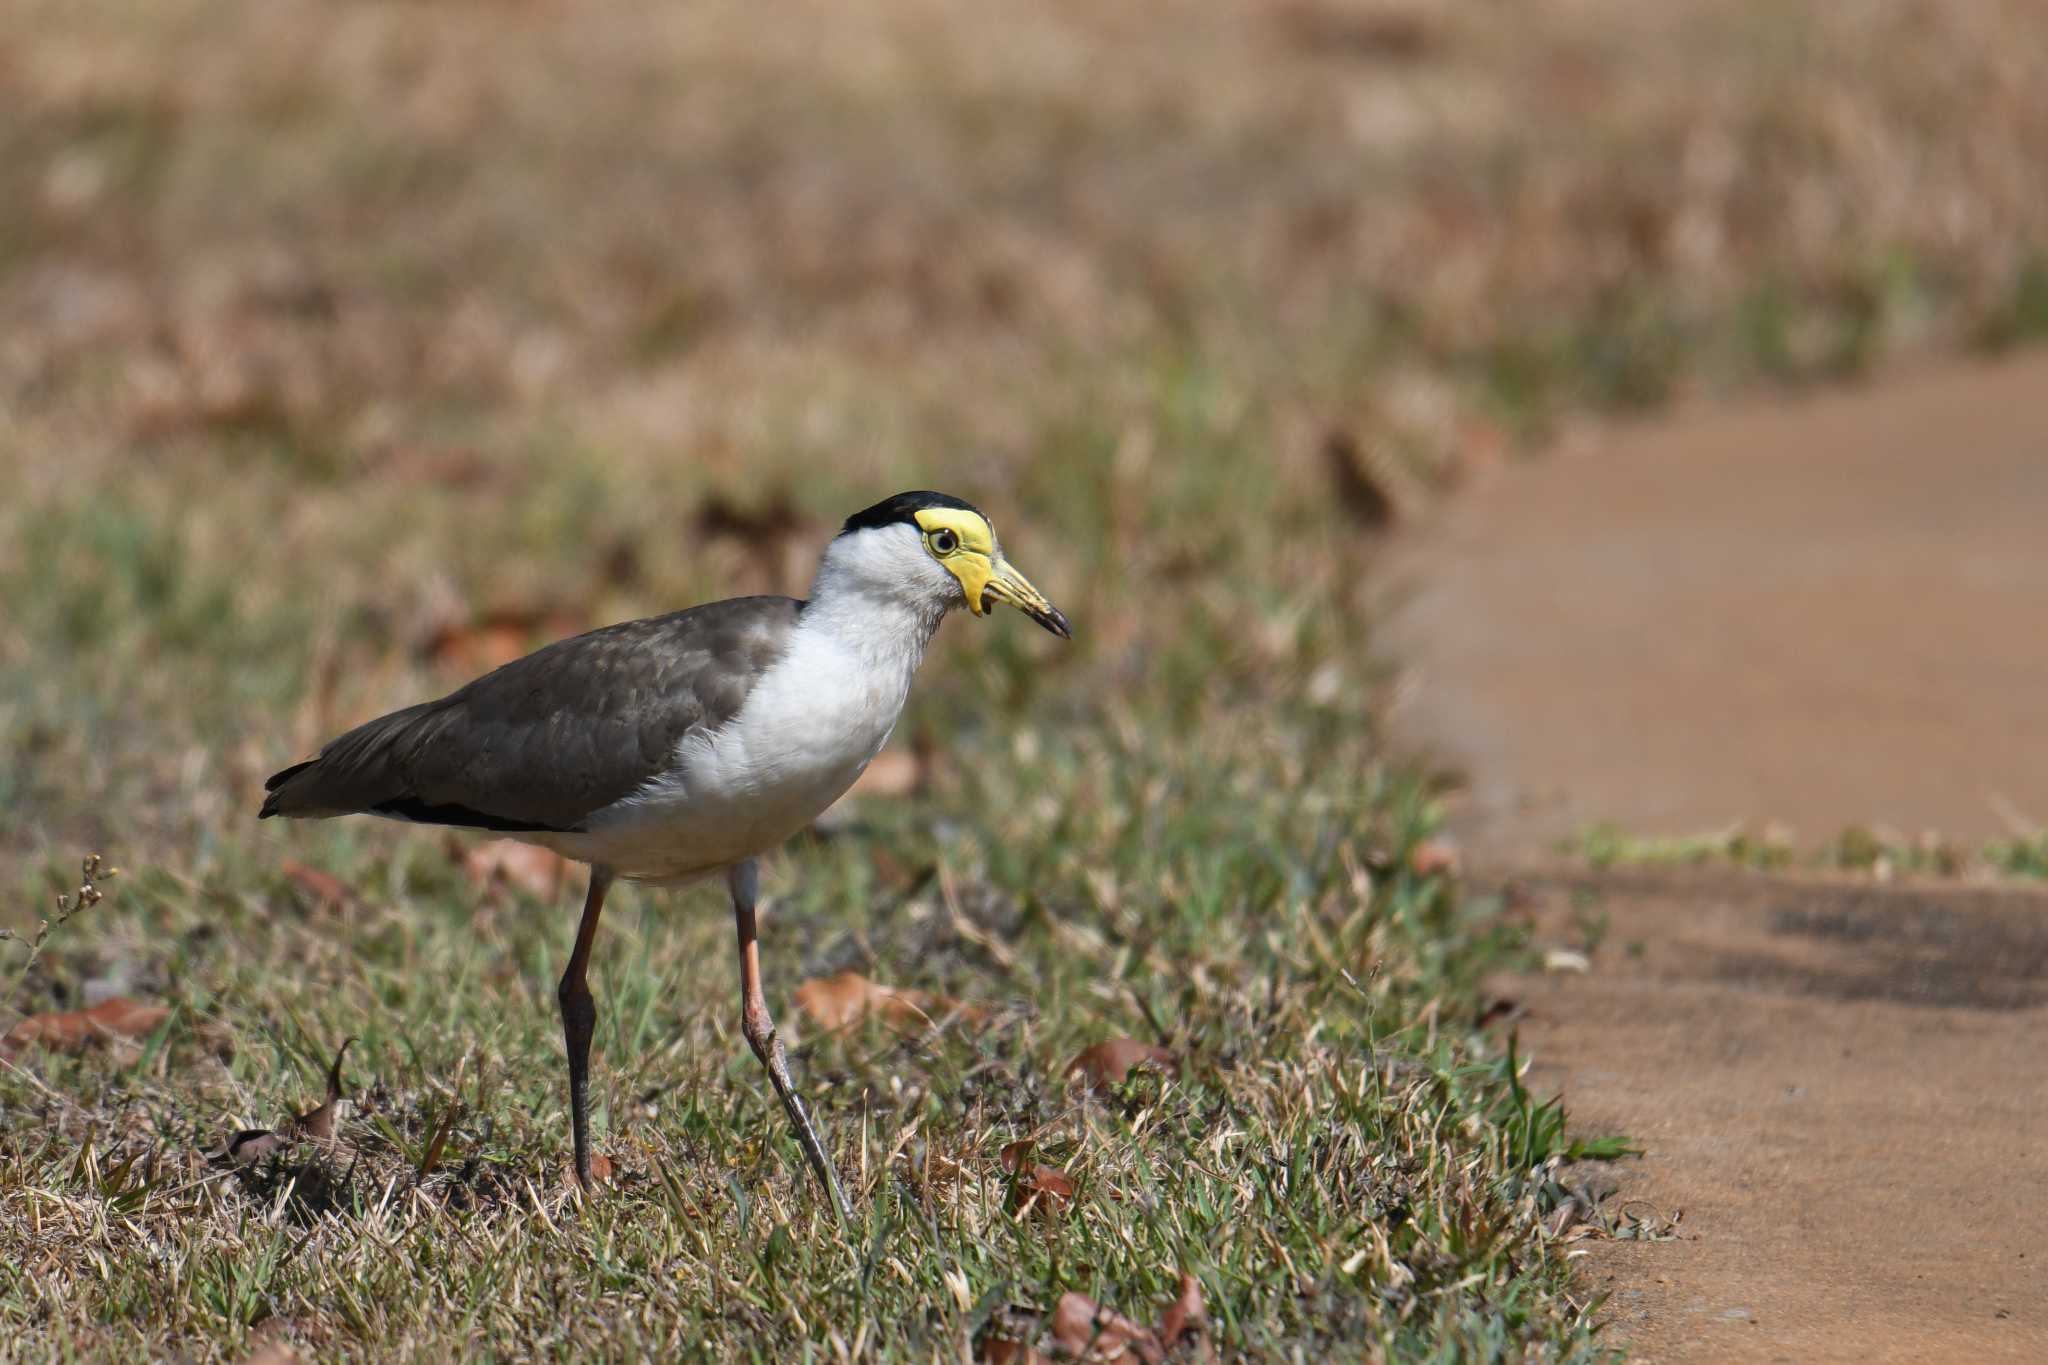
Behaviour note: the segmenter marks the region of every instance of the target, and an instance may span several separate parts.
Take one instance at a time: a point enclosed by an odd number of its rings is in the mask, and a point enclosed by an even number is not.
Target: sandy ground
[[[2034,357],[1609,434],[1595,443],[1509,468],[1457,504],[1399,555],[1394,578],[1414,592],[1395,624],[1395,656],[1416,664],[1409,731],[1467,769],[1475,782],[1469,830],[1498,852],[1533,853],[1595,821],[1614,820],[1639,833],[1696,833],[1738,821],[1784,821],[1810,844],[1859,821],[1974,840],[2011,833],[2010,813],[2048,824],[2048,629],[2048,358]]]
[[[1684,1214],[1671,1241],[1587,1243],[1586,1283],[1608,1292],[1613,1336],[1646,1360],[2048,1360],[2048,1046],[2048,895],[2011,889],[1812,882],[1717,872],[1587,875],[1559,871],[1553,841],[1597,818],[1649,835],[1776,818],[1815,841],[1854,823],[1975,838],[2007,833],[2011,811],[2048,817],[2048,630],[2048,361],[2033,358],[1613,435],[1594,450],[1513,468],[1408,541],[1400,558],[1418,588],[1399,625],[1399,648],[1418,668],[1405,731],[1465,768],[1475,795],[1458,817],[1475,866],[1517,888],[1547,939],[1570,942],[1586,915],[1608,922],[1590,971],[1504,980],[1538,1090],[1564,1093],[1579,1129],[1630,1133],[1647,1155],[1616,1167],[1619,1196]]]
[[[1497,983],[1524,1010],[1517,1023],[1536,1092],[1565,1094],[1577,1130],[1628,1133],[1647,1155],[1614,1167],[1618,1199],[1680,1218],[1672,1241],[1589,1242],[1581,1274],[1589,1287],[1609,1292],[1610,1332],[1642,1360],[2048,1360],[2048,1139],[2048,1049],[2040,1045],[2048,996],[2048,895],[1976,889],[1805,884],[1779,879],[1691,874],[1663,879],[1621,875],[1537,885],[1532,894],[1555,933],[1574,898],[1609,917],[1609,932],[1586,975],[1558,973]]]

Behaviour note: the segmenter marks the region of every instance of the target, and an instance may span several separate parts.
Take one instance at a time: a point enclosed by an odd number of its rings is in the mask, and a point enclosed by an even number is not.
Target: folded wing
[[[783,597],[750,597],[713,603],[660,617],[622,623],[562,641],[501,667],[447,696],[369,721],[328,743],[316,758],[284,769],[268,779],[261,816],[320,818],[354,813],[509,832],[576,831],[595,813],[672,769],[678,742],[694,731],[714,731],[738,712],[755,680],[782,654],[804,604]]]

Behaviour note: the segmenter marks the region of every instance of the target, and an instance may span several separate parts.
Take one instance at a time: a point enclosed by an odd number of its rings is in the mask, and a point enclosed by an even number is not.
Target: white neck
[[[822,570],[800,619],[800,630],[825,632],[869,668],[886,674],[900,671],[906,688],[946,613],[945,603],[909,600],[896,595],[869,591],[854,583],[828,581]]]
[[[951,576],[925,553],[915,528],[894,526],[844,535],[829,543],[815,576],[800,628],[830,637],[859,668],[907,693],[909,682],[945,614],[962,599]]]

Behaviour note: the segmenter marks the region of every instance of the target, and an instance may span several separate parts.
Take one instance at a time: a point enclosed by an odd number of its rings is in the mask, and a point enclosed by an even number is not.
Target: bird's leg
[[[729,870],[728,879],[735,912],[740,961],[742,1030],[752,1049],[766,1069],[793,1126],[804,1155],[843,1225],[852,1220],[832,1166],[812,1125],[805,1106],[790,1080],[783,1048],[770,1015],[761,982],[756,925],[757,865],[751,858]]]
[[[575,1168],[579,1185],[587,1192],[593,1185],[588,1138],[587,1103],[588,1061],[596,1013],[586,977],[590,952],[605,896],[616,874],[609,868],[593,865],[582,915],[572,954],[557,989],[570,1072],[571,1112]]]

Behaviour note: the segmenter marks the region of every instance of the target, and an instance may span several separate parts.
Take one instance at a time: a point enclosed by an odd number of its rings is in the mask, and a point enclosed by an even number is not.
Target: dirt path
[[[1590,970],[1499,983],[1526,1010],[1518,1025],[1538,1089],[1565,1092],[1578,1127],[1631,1133],[1648,1156],[1618,1168],[1622,1196],[1685,1212],[1675,1241],[1590,1244],[1586,1280],[1607,1291],[1615,1336],[1647,1360],[2044,1360],[2048,1349],[2048,894],[1945,886],[1890,888],[1707,874],[1588,877],[1558,873],[1554,840],[1602,818],[1640,833],[1693,833],[1738,820],[1787,820],[1810,842],[1857,823],[1973,839],[2007,833],[2010,811],[2048,821],[2048,359],[2032,358],[1781,406],[1618,433],[1596,451],[1515,467],[1408,542],[1400,561],[1418,590],[1397,624],[1396,646],[1417,667],[1405,732],[1463,766],[1473,785],[1458,826],[1478,869],[1524,886],[1546,935],[1569,940],[1587,912],[1609,924]]]
[[[1395,656],[1414,664],[1417,687],[1409,730],[1467,767],[1477,782],[1472,830],[1497,852],[1537,850],[1595,820],[1616,819],[1640,831],[1695,833],[1740,820],[1786,820],[1810,843],[1858,821],[1974,839],[2008,833],[2004,807],[2048,824],[2048,357],[2013,362],[1611,434],[1595,448],[1512,466],[1409,543],[1395,570],[1417,593],[1394,623]]]
[[[1556,937],[1586,908],[1610,919],[1593,971],[1500,982],[1525,1012],[1517,1024],[1536,1091],[1565,1094],[1577,1129],[1633,1136],[1646,1157],[1616,1166],[1620,1197],[1682,1214],[1675,1241],[1586,1243],[1585,1282],[1610,1293],[1611,1330],[1642,1360],[1931,1361],[2048,1360],[2048,1045],[2048,896],[1981,890],[1824,886],[1771,879],[1696,875],[1669,878],[1615,877],[1541,883],[1534,892],[1543,922]]]

